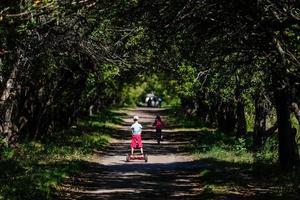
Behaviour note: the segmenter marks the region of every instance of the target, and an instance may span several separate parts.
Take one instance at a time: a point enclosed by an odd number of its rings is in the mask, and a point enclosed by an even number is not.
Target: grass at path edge
[[[278,161],[278,144],[276,136],[270,138],[261,152],[254,152],[251,150],[252,136],[238,138],[231,134],[227,134],[210,127],[203,123],[195,116],[191,116],[185,115],[177,110],[170,109],[168,112],[169,117],[168,124],[172,127],[180,128],[185,130],[185,132],[199,130],[198,132],[193,134],[193,140],[185,148],[198,159],[207,164],[199,170],[200,181],[203,185],[203,194],[200,199],[218,199],[221,195],[225,198],[240,199],[281,199],[285,198],[294,199],[298,199],[300,195],[300,166],[288,173],[281,170]]]
[[[15,200],[20,199],[24,200],[45,199],[51,199],[53,195],[59,186],[65,179],[78,173],[81,171],[83,161],[88,160],[93,154],[93,150],[102,150],[108,143],[114,130],[111,129],[112,126],[121,122],[121,113],[115,113],[110,111],[106,111],[101,114],[90,117],[86,117],[80,120],[78,124],[72,128],[58,132],[44,139],[33,141],[20,143],[16,149],[10,149],[8,148],[1,152],[0,171],[0,200]]]

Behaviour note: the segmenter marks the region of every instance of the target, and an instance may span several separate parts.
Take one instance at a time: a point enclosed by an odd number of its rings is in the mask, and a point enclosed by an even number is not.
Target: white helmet
[[[139,120],[139,117],[138,116],[134,116],[133,119],[135,120]]]

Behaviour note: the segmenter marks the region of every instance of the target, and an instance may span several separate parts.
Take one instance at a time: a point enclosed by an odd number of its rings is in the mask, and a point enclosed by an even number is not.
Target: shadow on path
[[[159,146],[154,139],[155,131],[152,125],[156,115],[165,110],[154,108],[138,108],[133,110],[129,110],[127,114],[123,119],[122,126],[119,130],[114,133],[117,139],[108,146],[104,152],[96,152],[95,158],[93,162],[83,162],[83,170],[81,174],[66,181],[62,187],[62,191],[57,199],[195,199],[200,190],[198,177],[196,169],[203,165],[198,161],[194,161],[185,151],[184,146],[188,143],[187,132],[178,132],[174,133],[170,130],[164,134],[165,139]],[[130,136],[130,126],[134,115],[140,116],[140,123],[144,126],[143,137],[144,149],[149,156],[149,162],[139,161],[125,162],[125,155],[129,152]],[[176,141],[177,139],[184,138],[186,139]]]
[[[154,139],[154,128],[151,126],[156,114],[165,111],[160,109],[138,108],[137,109],[128,111],[127,115],[123,115],[123,126],[119,129],[113,132],[116,140],[109,145],[104,152],[99,152],[95,151],[95,158],[91,161],[81,161],[83,170],[82,173],[65,181],[58,195],[55,199],[62,199],[66,200],[77,199],[87,200],[88,199],[103,199],[110,200],[133,199],[144,199],[159,200],[163,199],[186,200],[239,200],[237,199],[249,200],[270,199],[274,200],[285,199],[286,196],[290,199],[300,199],[293,195],[289,195],[289,191],[273,192],[276,190],[265,174],[260,178],[253,174],[253,165],[222,161],[213,159],[195,160],[189,155],[186,145],[196,140],[200,141],[204,144],[209,145],[214,142],[218,142],[218,138],[208,135],[206,131],[188,130],[174,130],[170,129],[164,131],[165,140],[158,146]],[[140,116],[140,122],[144,125],[143,139],[145,152],[149,154],[149,162],[139,161],[125,162],[125,156],[129,152],[130,136],[130,132],[129,127],[132,122],[132,118],[135,114]]]
[[[105,166],[98,163],[86,163],[85,172],[78,177],[71,179],[67,182],[77,189],[76,190],[67,192],[64,199],[183,199],[197,199],[195,195],[199,189],[199,182],[197,174],[193,169],[193,165],[198,165],[194,162],[185,162],[181,163],[155,164],[145,164],[137,163],[126,165],[127,164]],[[68,183],[64,186],[68,188]]]

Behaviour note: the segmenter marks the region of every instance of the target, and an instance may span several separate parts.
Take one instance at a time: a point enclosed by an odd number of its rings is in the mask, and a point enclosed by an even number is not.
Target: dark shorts
[[[132,135],[132,138],[130,146],[132,148],[137,148],[135,147],[140,148],[144,147],[143,146],[142,143],[141,134],[135,134],[137,135]]]
[[[161,138],[162,130],[160,129],[156,129],[156,134],[157,140],[159,138],[160,139]]]

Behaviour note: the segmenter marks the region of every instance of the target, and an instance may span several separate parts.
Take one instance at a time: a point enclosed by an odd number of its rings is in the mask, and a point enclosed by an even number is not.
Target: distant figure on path
[[[161,97],[158,97],[158,107],[161,107],[162,99]]]
[[[162,133],[162,128],[164,125],[161,119],[160,115],[157,115],[153,124],[154,127],[155,125],[156,129],[156,136],[157,142],[159,145],[162,138],[163,138]]]

